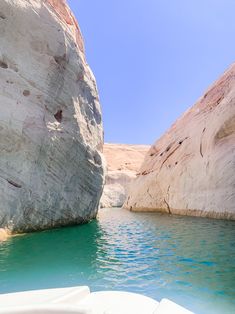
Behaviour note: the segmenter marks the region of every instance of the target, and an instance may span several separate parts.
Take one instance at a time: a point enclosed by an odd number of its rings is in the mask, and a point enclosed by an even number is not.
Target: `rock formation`
[[[137,178],[132,184],[130,192],[124,206],[134,211],[159,211],[168,213],[201,216],[218,218],[235,219],[235,64],[217,81],[213,84],[201,99],[179,119],[175,123],[152,147],[145,159]]]
[[[129,185],[136,176],[136,174],[140,167],[148,150],[151,148],[147,145],[136,145],[114,144],[104,144],[104,155],[106,159],[107,163],[107,168],[106,181],[103,193],[101,200],[101,207],[121,207],[125,200],[126,196],[128,192]]]
[[[1,0],[0,5],[0,201],[0,227],[7,228],[17,232],[29,231],[85,222],[96,216],[97,209],[103,186],[103,169],[101,152],[103,143],[103,132],[100,108],[95,79],[85,60],[83,41],[77,22],[64,0]]]

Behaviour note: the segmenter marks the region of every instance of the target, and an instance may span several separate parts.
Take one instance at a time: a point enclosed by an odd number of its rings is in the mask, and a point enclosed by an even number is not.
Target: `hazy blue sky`
[[[235,43],[235,22],[234,18],[235,6],[235,0],[72,0],[68,1],[78,20],[84,37],[87,59],[96,77],[102,108],[106,142],[151,144],[173,123],[175,119],[196,101],[213,81],[234,61]]]

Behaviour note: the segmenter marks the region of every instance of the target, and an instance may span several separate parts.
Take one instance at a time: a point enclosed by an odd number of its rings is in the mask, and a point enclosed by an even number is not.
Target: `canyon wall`
[[[158,211],[167,213],[229,219],[235,219],[235,64],[233,64],[208,90],[202,98],[180,118],[171,127],[151,148],[147,155],[136,180],[131,184],[131,189],[124,205],[128,209],[135,211]]]
[[[87,222],[96,216],[100,197],[103,189],[104,173],[102,160],[103,130],[99,100],[94,76],[86,62],[82,37],[79,27],[65,0],[1,0],[0,5],[0,201],[0,227],[9,229],[14,232],[23,232]]]
[[[130,183],[136,178],[136,174],[138,171],[150,146],[146,145],[138,145],[118,144],[104,143],[104,155],[106,159],[107,166],[106,171],[106,176],[104,189],[100,204],[102,208],[103,207],[121,207],[125,201],[128,191]]]

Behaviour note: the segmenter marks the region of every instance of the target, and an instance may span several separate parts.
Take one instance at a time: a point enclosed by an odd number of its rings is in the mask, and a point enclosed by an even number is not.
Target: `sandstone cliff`
[[[198,102],[179,119],[175,123],[151,148],[144,162],[136,180],[132,183],[131,190],[124,206],[135,211],[160,211],[170,213],[232,219],[235,219],[235,63],[219,80],[215,82]]]
[[[101,207],[121,207],[123,204],[127,195],[130,182],[135,178],[138,171],[150,146],[146,145],[136,145],[114,144],[104,144],[104,155],[106,159],[107,164],[107,168],[106,181],[103,193],[101,200]]]
[[[97,209],[103,185],[103,171],[101,150],[103,143],[103,132],[100,108],[95,79],[85,60],[83,41],[78,25],[65,0],[1,0],[0,5],[0,201],[0,227],[5,227],[15,231],[29,231],[85,222],[96,216]]]

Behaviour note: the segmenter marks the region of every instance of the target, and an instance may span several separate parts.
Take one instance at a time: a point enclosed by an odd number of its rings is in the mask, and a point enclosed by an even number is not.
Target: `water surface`
[[[209,219],[145,213],[132,213],[122,209],[104,209],[100,211],[98,219],[86,225],[18,236],[0,244],[0,293],[32,289],[81,285],[89,285],[92,291],[105,290],[123,290],[142,293],[157,300],[167,297],[199,314],[222,314],[235,313],[235,222]]]

